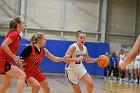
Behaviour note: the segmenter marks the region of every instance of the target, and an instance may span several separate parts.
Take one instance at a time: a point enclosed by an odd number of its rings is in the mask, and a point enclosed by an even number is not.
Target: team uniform
[[[132,69],[130,70],[134,69],[134,62],[132,62],[126,66],[126,69]]]
[[[136,69],[140,68],[140,55],[139,55],[137,57],[136,55],[134,66],[135,70]]]
[[[118,67],[117,69],[118,63],[118,57],[116,56],[110,56],[109,70],[109,76],[108,74],[110,80],[110,76],[114,75],[112,76],[117,77],[118,77]],[[112,74],[112,72],[113,72],[113,73]]]
[[[79,80],[85,75],[87,74],[87,70],[86,70],[84,65],[83,65],[82,61],[80,62],[68,62],[65,67],[65,75],[68,80],[71,84],[78,84]],[[75,43],[71,45],[74,46],[75,46],[76,49],[74,55],[73,53],[72,58],[75,58],[80,56],[84,56],[87,52],[87,48],[83,45],[83,50],[81,51],[78,46],[77,43]]]
[[[125,71],[122,71],[120,68],[120,74],[119,72],[120,76],[120,80],[119,80],[121,83],[124,78],[125,76]],[[119,65],[119,66],[123,63],[125,59],[125,55],[124,54],[120,54]]]
[[[0,74],[5,74],[5,72],[9,71],[11,69],[11,65],[14,65],[12,57],[10,57],[0,46]],[[9,46],[9,48],[14,55],[19,47],[20,43],[20,36],[16,29],[13,29],[10,31],[9,32],[5,37],[3,41],[3,43],[5,39],[6,40],[8,38],[10,38],[12,42]]]
[[[46,79],[45,75],[43,75],[41,71],[40,72],[39,67],[43,57],[44,57],[45,53],[43,48],[42,47],[39,53],[38,49],[32,44],[30,45],[24,49],[22,53],[19,55],[25,60],[23,61],[27,64],[23,67],[26,68],[24,70],[26,74],[26,79],[30,78],[31,77],[35,78],[38,82],[41,82],[45,80]]]
[[[125,55],[124,54],[120,54],[120,58],[119,63],[120,66],[123,62],[125,58]]]

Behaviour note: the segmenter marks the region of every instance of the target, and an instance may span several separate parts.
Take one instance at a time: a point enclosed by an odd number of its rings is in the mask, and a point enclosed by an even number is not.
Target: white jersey
[[[83,50],[81,51],[78,46],[77,43],[75,43],[71,45],[75,46],[76,49],[74,55],[73,53],[72,58],[75,58],[80,56],[84,56],[86,54],[87,50],[87,49],[83,44]],[[76,69],[84,67],[84,66],[82,62],[83,61],[79,62],[67,62],[67,65],[66,63],[65,69],[72,69],[70,70],[75,69]]]
[[[120,54],[119,66],[124,60],[125,58],[125,55],[124,54]]]

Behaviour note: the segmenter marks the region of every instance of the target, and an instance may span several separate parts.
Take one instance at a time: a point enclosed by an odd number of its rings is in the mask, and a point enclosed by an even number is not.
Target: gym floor
[[[123,83],[116,82],[107,80],[108,81],[104,81],[104,79],[100,77],[98,77],[92,76],[94,81],[94,93],[139,93],[140,91],[140,86],[136,85],[132,85]],[[50,89],[51,87],[51,93],[74,93],[70,85],[67,81],[64,75],[48,74],[47,75],[47,79],[49,83]],[[12,80],[11,85],[8,91],[6,92],[9,93],[15,93],[16,81],[15,77],[14,79],[13,77]],[[25,83],[24,92],[25,93],[31,93],[31,87],[26,85]],[[80,81],[81,90],[82,88],[82,93],[87,93],[86,88],[86,86],[81,82]],[[43,92],[41,89],[39,93],[43,93]],[[0,85],[2,81],[1,80],[0,78]]]

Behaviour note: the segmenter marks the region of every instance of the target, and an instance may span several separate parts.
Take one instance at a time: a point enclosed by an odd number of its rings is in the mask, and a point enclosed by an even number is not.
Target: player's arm
[[[132,49],[128,54],[126,57],[127,58],[123,61],[127,64],[130,64],[135,58],[140,51],[140,35],[139,35]]]
[[[12,57],[14,61],[18,64],[21,69],[23,70],[22,63],[22,62],[19,57],[18,57],[14,54],[13,54],[9,48],[8,44],[9,46],[12,42],[13,41],[9,38],[6,38],[6,39],[2,44],[1,46],[4,51],[10,56]]]
[[[29,56],[32,52],[32,46],[29,45],[21,52],[20,57],[23,59]]]
[[[67,62],[79,62],[83,60],[83,56],[81,56],[77,58],[72,58],[72,56],[76,50],[75,46],[71,45],[68,49],[64,57],[64,61]]]
[[[16,57],[11,51],[11,49],[10,51],[8,44],[9,46],[12,42],[13,41],[9,38],[6,38],[6,39],[2,44],[1,46],[4,51],[10,56],[14,59]]]
[[[99,58],[90,58],[88,52],[88,50],[85,56],[85,61],[88,63],[92,63],[97,62],[97,59]]]
[[[46,56],[50,59],[55,62],[58,62],[63,61],[63,58],[57,57],[52,54],[45,48],[44,47],[45,55]]]
[[[131,51],[129,52],[124,61],[120,66],[121,69],[124,70],[126,66],[132,62],[133,62],[133,61],[137,55],[140,51],[140,35],[139,35],[136,41],[135,42],[135,43]]]

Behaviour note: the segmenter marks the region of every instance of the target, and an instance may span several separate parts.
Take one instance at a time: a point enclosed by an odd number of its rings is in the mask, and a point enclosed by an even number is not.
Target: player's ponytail
[[[20,24],[21,22],[21,18],[19,17],[15,17],[17,18],[12,19],[9,24],[9,31],[12,29],[16,29],[17,28],[17,24]]]
[[[41,33],[39,32],[35,34],[35,36],[34,34],[30,40],[31,43],[34,44],[38,42],[38,39],[42,39],[42,38],[44,34],[45,33]]]
[[[34,42],[35,35],[33,35],[30,40],[31,43],[35,43]]]

